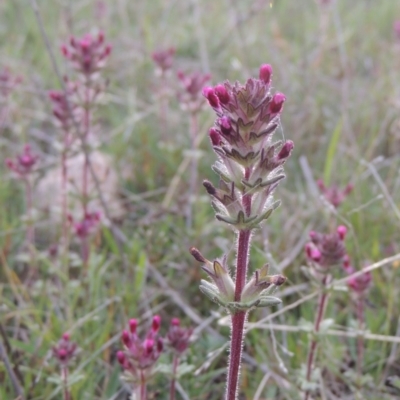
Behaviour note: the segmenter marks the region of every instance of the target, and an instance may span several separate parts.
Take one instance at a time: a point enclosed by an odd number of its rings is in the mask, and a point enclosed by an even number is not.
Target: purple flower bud
[[[213,146],[220,146],[222,141],[221,138],[220,132],[216,129],[215,128],[211,128],[209,131],[209,136],[211,140]]]
[[[68,58],[69,57],[69,53],[68,48],[64,45],[61,46],[61,51],[64,57]]]
[[[138,323],[136,319],[132,319],[129,321],[129,325],[130,331],[133,335],[134,333],[135,335],[137,327]]]
[[[311,243],[307,243],[305,247],[306,254],[307,256],[311,261],[318,262],[320,261],[322,256],[320,251],[314,247]]]
[[[206,97],[210,105],[214,108],[218,108],[220,107],[220,103],[218,98],[213,88],[211,87],[206,87],[204,88],[203,89],[203,93],[204,97]]]
[[[230,98],[229,94],[224,85],[220,84],[214,87],[214,92],[218,98],[221,104],[228,104],[230,100]]]
[[[162,351],[164,346],[163,344],[163,340],[160,338],[158,338],[157,343],[157,350],[160,354]]]
[[[294,147],[294,145],[293,141],[289,140],[285,142],[285,143],[281,149],[277,156],[278,160],[280,160],[285,159],[289,157]]]
[[[269,108],[269,109],[272,114],[277,114],[281,112],[283,108],[283,103],[285,102],[286,98],[284,94],[280,93],[276,93],[273,97],[270,103]]]
[[[180,326],[180,319],[178,318],[173,318],[171,321],[171,325],[174,326]]]
[[[126,358],[125,359],[125,355],[123,351],[118,351],[116,355],[118,362],[123,366],[124,366]]]
[[[191,255],[199,262],[204,263],[208,262],[207,261],[203,255],[200,252],[197,248],[193,247],[191,247],[190,250]]]
[[[221,131],[223,135],[228,136],[231,134],[232,128],[231,123],[228,117],[224,116],[218,120],[218,122],[220,126]]]
[[[58,356],[61,361],[63,361],[67,358],[68,354],[66,349],[60,349],[58,352]]]
[[[344,226],[342,225],[337,228],[337,232],[341,240],[345,240],[344,239],[347,233],[347,228]]]
[[[125,330],[122,332],[121,339],[123,343],[126,347],[130,347],[131,343],[131,339],[130,335],[128,331]]]
[[[365,272],[362,274],[354,277],[349,277],[347,281],[349,288],[358,294],[361,294],[367,290],[370,286],[372,282],[372,276],[371,272]]]
[[[155,315],[153,318],[152,325],[152,330],[155,334],[160,329],[161,321],[161,317],[159,315]]]
[[[69,341],[70,339],[70,335],[69,333],[65,333],[62,335],[62,339],[66,341]]]
[[[144,347],[147,354],[148,354],[152,353],[154,345],[154,340],[150,339],[146,339],[144,343]]]
[[[259,79],[263,81],[264,83],[269,84],[271,80],[272,74],[272,69],[271,65],[267,64],[262,64],[259,71]]]

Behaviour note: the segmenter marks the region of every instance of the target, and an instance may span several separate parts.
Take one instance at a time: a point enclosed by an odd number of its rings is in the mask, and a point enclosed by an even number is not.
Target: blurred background
[[[289,139],[295,142],[295,151],[285,167],[287,178],[274,196],[283,204],[255,235],[251,255],[251,272],[268,262],[275,273],[283,273],[289,280],[279,294],[283,301],[282,312],[273,319],[267,316],[275,310],[258,310],[250,313],[250,323],[266,318],[264,323],[248,332],[242,376],[242,399],[297,399],[304,380],[304,367],[316,302],[304,297],[317,290],[300,268],[306,264],[304,249],[310,229],[328,233],[339,224],[348,226],[347,250],[356,269],[399,253],[400,56],[400,2],[363,0],[187,1],[16,0],[0,2],[0,79],[9,88],[0,92],[0,159],[13,158],[28,142],[39,159],[33,182],[33,211],[37,270],[27,285],[27,252],[24,246],[26,215],[23,187],[2,162],[0,186],[0,322],[9,343],[9,356],[18,370],[30,399],[61,399],[61,384],[48,352],[64,331],[69,331],[81,350],[70,373],[73,399],[127,399],[127,393],[119,378],[120,368],[115,359],[120,333],[130,317],[138,317],[146,327],[154,314],[161,314],[166,328],[172,315],[182,319],[182,324],[195,328],[195,340],[186,354],[187,371],[180,379],[178,394],[183,399],[220,399],[223,394],[229,330],[224,311],[201,294],[197,287],[204,274],[187,250],[194,245],[209,259],[225,254],[234,265],[235,234],[215,219],[209,198],[201,184],[203,179],[218,181],[211,168],[216,159],[207,135],[215,116],[198,91],[193,94],[186,84],[188,76],[198,80],[201,86],[257,77],[260,64],[269,63],[273,68],[273,90],[285,93],[287,99],[276,139]],[[105,88],[94,111],[95,126],[90,141],[93,167],[98,175],[107,210],[99,199],[93,201],[104,217],[92,239],[90,263],[81,263],[78,241],[72,238],[68,268],[60,268],[55,250],[60,234],[58,214],[51,210],[59,204],[58,170],[61,132],[55,123],[48,91],[61,88],[62,77],[75,75],[59,49],[73,36],[102,32],[113,49],[101,74]],[[365,299],[365,323],[367,332],[381,336],[366,340],[362,375],[356,373],[356,340],[345,333],[358,328],[353,298],[346,287],[333,291],[326,314],[327,326],[332,332],[320,337],[317,374],[323,382],[321,399],[400,399],[400,385],[393,383],[400,372],[398,340],[400,329],[399,308],[400,262],[392,261],[373,272],[373,284]],[[338,208],[331,206],[318,185],[319,178],[328,186],[354,187]],[[163,399],[167,375],[159,373],[149,387],[152,398]],[[0,398],[11,399],[13,391],[6,372],[0,364]],[[83,163],[78,146],[70,156],[70,175],[80,177]],[[346,276],[339,268],[332,272],[337,280]],[[162,51],[164,64],[156,60]]]

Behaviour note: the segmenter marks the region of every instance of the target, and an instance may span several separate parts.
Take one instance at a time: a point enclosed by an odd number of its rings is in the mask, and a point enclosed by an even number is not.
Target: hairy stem
[[[63,400],[71,400],[71,396],[68,387],[68,369],[66,366],[62,366],[61,371],[62,378],[63,384]]]
[[[140,384],[138,388],[137,389],[137,394],[136,398],[139,400],[147,400],[147,393],[146,378],[144,373],[141,369],[140,374]]]
[[[170,400],[175,400],[176,384],[176,378],[177,370],[179,363],[179,357],[176,355],[175,354],[173,360],[172,373],[172,377],[170,385]]]
[[[323,290],[319,297],[317,312],[316,318],[314,324],[314,334],[319,332],[321,323],[323,319],[326,307],[328,297],[328,293],[325,290],[325,288],[329,282],[331,276],[325,276],[322,282],[323,286]],[[307,382],[310,382],[313,369],[313,366],[317,347],[318,341],[314,338],[311,342],[308,354],[307,363],[307,369],[306,378]],[[308,400],[310,393],[309,389],[305,393],[304,400]]]
[[[231,324],[230,360],[229,361],[226,400],[237,400],[239,376],[241,362],[244,334],[244,327],[247,311],[239,311],[232,315]],[[243,289],[246,282],[248,262],[248,256],[251,234],[251,230],[244,230],[239,232],[237,258],[235,290],[235,301],[240,301]]]

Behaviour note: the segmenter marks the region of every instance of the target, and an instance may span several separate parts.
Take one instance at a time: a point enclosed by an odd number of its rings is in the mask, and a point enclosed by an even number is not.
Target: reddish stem
[[[140,381],[139,392],[139,396],[138,400],[147,400],[147,393],[146,380],[145,375],[143,371],[140,371]]]
[[[64,366],[61,368],[61,372],[63,383],[63,394],[64,400],[71,400],[70,391],[69,393],[68,386],[68,368]]]
[[[236,400],[237,398],[239,375],[240,370],[244,335],[244,328],[247,312],[245,311],[239,311],[232,315],[231,324],[232,324],[231,331],[230,356],[228,371],[228,376],[226,396],[226,400]],[[248,257],[251,233],[251,230],[244,230],[239,232],[237,259],[237,264],[235,288],[235,301],[240,301],[243,288],[246,282],[248,262]]]
[[[325,311],[327,301],[328,297],[328,293],[326,293],[325,288],[330,278],[329,276],[324,277],[322,282],[323,284],[323,291],[320,295],[318,303],[317,314],[314,324],[314,334],[319,332],[321,323],[323,319]],[[310,345],[307,361],[307,370],[306,379],[309,383],[311,379],[311,374],[313,369],[313,365],[317,347],[317,340],[313,339]],[[304,400],[308,400],[310,393],[309,389],[305,393]]]
[[[176,376],[177,370],[179,363],[179,357],[176,355],[174,355],[173,362],[172,373],[172,377],[170,385],[170,400],[175,400],[176,384]]]
[[[248,258],[251,230],[244,230],[239,232],[238,245],[237,257],[236,276],[234,301],[240,301],[243,288],[245,286],[247,274]]]

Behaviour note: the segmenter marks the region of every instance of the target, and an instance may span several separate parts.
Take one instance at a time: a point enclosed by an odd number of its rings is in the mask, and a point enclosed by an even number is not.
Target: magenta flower
[[[182,354],[188,348],[193,330],[192,328],[184,328],[180,326],[180,322],[179,318],[173,318],[166,338],[169,345],[173,350],[179,354]]]
[[[70,220],[73,224],[74,231],[77,237],[84,239],[92,235],[96,232],[98,227],[100,223],[101,217],[99,211],[87,212],[81,220],[74,223],[71,216]]]
[[[321,192],[329,203],[331,203],[336,209],[342,204],[345,199],[352,191],[354,187],[351,183],[347,184],[345,188],[341,189],[335,184],[331,185],[330,187],[326,187],[323,181],[320,179],[316,182]]]
[[[6,166],[17,175],[18,178],[25,179],[33,172],[35,166],[39,158],[39,156],[32,153],[30,145],[26,144],[23,149],[23,152],[16,156],[15,159],[6,159]]]
[[[178,71],[177,75],[182,85],[182,91],[178,93],[178,98],[181,104],[186,108],[192,111],[198,110],[202,105],[204,101],[204,97],[202,95],[202,90],[205,84],[210,80],[211,76],[210,74],[204,74],[200,72],[193,72],[189,74],[185,74],[183,71]]]
[[[161,318],[157,315],[153,317],[152,326],[142,341],[137,334],[137,326],[138,324],[136,319],[131,319],[129,322],[129,330],[124,330],[122,333],[121,339],[124,345],[124,350],[118,351],[117,356],[118,361],[121,365],[125,372],[127,372],[134,381],[138,381],[144,376],[148,378],[150,376],[152,367],[155,365],[163,350],[163,340],[157,335],[160,328]]]
[[[76,355],[77,351],[77,344],[71,341],[69,333],[64,333],[59,341],[58,341],[57,345],[52,348],[52,353],[54,358],[56,358],[59,363],[62,367],[66,367],[74,356]]]
[[[104,35],[101,31],[95,38],[90,34],[86,34],[81,38],[71,37],[69,44],[61,46],[61,50],[64,57],[71,61],[73,67],[87,77],[97,72],[105,66],[106,60],[110,54],[112,49],[111,44],[106,44]]]
[[[268,217],[277,205],[272,202],[272,194],[284,176],[282,166],[290,156],[294,146],[293,142],[289,140],[284,143],[272,143],[272,136],[278,125],[278,120],[286,98],[282,93],[271,94],[270,89],[272,70],[271,65],[265,64],[260,67],[259,74],[259,79],[251,78],[244,84],[226,82],[213,87],[207,87],[203,88],[203,94],[218,116],[214,126],[210,129],[209,134],[214,150],[220,157],[213,169],[221,176],[220,187],[215,189],[209,181],[204,182],[207,191],[213,197],[218,219],[240,228],[252,228]],[[251,195],[251,211],[247,206]]]
[[[159,69],[160,73],[163,74],[170,69],[171,69],[176,51],[176,49],[172,47],[171,47],[167,49],[161,49],[153,52],[152,55],[152,59]]]
[[[73,118],[77,111],[77,106],[74,102],[72,98],[73,93],[76,88],[72,85],[67,85],[67,94],[63,91],[51,90],[48,94],[53,106],[53,114],[56,119],[63,129],[63,130],[68,132],[73,126],[74,122]]]
[[[343,267],[347,274],[350,275],[347,280],[347,284],[350,289],[355,293],[359,295],[363,295],[370,287],[372,283],[372,275],[370,271],[368,271],[356,276],[351,276],[353,274],[357,271],[350,263],[349,257],[346,257],[343,263]]]
[[[330,234],[323,234],[312,230],[309,235],[312,242],[306,244],[305,250],[308,259],[324,269],[326,269],[332,266],[340,264],[344,262],[346,258],[346,249],[344,244],[344,240],[348,229],[344,226],[339,226],[335,232]]]

